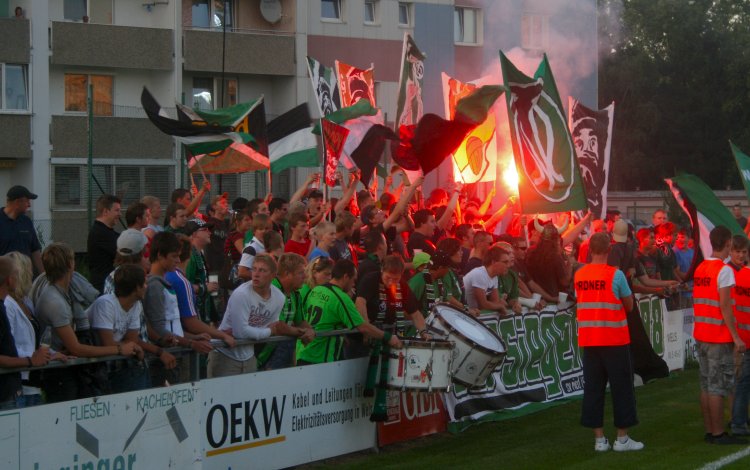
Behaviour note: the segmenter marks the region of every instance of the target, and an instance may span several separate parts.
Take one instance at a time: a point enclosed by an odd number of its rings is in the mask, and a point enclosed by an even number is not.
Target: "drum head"
[[[505,354],[505,347],[501,340],[486,326],[480,321],[475,318],[460,311],[450,306],[442,304],[434,307],[435,314],[443,319],[448,325],[471,341],[487,349]]]

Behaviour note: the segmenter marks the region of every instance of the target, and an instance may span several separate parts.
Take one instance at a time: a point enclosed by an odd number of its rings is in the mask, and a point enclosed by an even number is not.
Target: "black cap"
[[[10,188],[7,193],[7,199],[12,201],[20,198],[25,197],[33,200],[39,197],[35,194],[31,193],[27,188],[23,186],[18,185]]]
[[[195,218],[189,220],[183,228],[181,232],[189,236],[199,230],[204,228],[210,230],[213,228],[213,224],[205,221],[199,218]]]

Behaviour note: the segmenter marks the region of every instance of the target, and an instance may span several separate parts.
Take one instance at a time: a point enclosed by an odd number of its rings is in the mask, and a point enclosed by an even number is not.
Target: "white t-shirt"
[[[18,357],[31,357],[36,349],[35,342],[36,337],[33,325],[20,306],[12,296],[8,295],[4,298],[4,303],[6,310],[6,314],[11,328],[11,332],[17,349]],[[29,372],[25,370],[22,374],[22,379],[27,380],[29,377]],[[33,312],[33,310],[29,303],[28,299],[25,299],[24,305]],[[26,386],[24,386],[24,393],[26,393]],[[36,392],[39,393],[38,388]]]
[[[498,288],[498,284],[497,277],[490,277],[485,266],[481,266],[473,269],[465,275],[463,279],[464,283],[467,305],[471,308],[479,308],[478,302],[474,295],[473,288],[483,289],[485,292],[488,299],[493,291]]]
[[[735,279],[734,272],[730,266],[726,265],[721,268],[717,280],[717,284],[718,288],[732,287],[736,285]],[[705,260],[718,260],[718,258],[709,257]]]
[[[257,239],[254,236],[250,243],[247,244],[243,250],[239,264],[240,266],[251,269],[253,264],[254,256],[265,252],[265,248],[262,242]],[[247,252],[253,250],[247,250],[248,247],[252,247],[256,255]]]
[[[270,289],[270,296],[265,300],[253,289],[252,282],[246,282],[233,291],[228,301],[225,313],[219,329],[223,331],[231,330],[234,337],[238,339],[249,339],[258,340],[267,338],[271,335],[270,324],[278,320],[286,299],[282,291],[272,285]],[[218,351],[237,361],[246,361],[254,356],[254,344],[232,348],[217,348]]]
[[[126,333],[130,330],[140,331],[140,320],[142,312],[142,306],[140,301],[136,302],[127,312],[123,309],[119,301],[114,294],[106,294],[96,299],[86,312],[89,317],[92,329],[112,330],[114,342],[122,341]]]

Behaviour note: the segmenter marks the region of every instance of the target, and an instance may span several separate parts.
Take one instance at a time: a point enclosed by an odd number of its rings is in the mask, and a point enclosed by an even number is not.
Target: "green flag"
[[[744,187],[749,200],[750,200],[750,157],[744,153],[736,146],[730,141],[730,145],[735,158],[739,173]]]
[[[338,124],[342,124],[350,120],[365,116],[375,116],[378,112],[378,108],[372,106],[372,105],[368,100],[362,99],[353,105],[348,107],[342,108],[324,117],[331,122]],[[321,135],[321,128],[319,122],[315,124],[312,132],[317,135]]]
[[[734,217],[726,207],[718,198],[713,190],[698,177],[690,174],[684,174],[665,180],[677,201],[690,219],[696,244],[700,246],[704,258],[711,256],[712,250],[709,238],[710,231],[715,227],[721,225],[727,227],[734,235],[740,235],[744,233]]]
[[[561,212],[586,209],[587,201],[564,111],[546,54],[532,79],[518,70],[504,54],[500,52],[502,70],[506,92],[506,99],[512,144],[518,176],[519,199],[524,214]]]

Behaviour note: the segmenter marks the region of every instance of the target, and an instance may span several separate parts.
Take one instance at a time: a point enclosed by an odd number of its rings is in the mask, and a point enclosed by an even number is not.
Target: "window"
[[[378,5],[378,0],[366,0],[364,4],[364,22],[367,24],[373,24],[377,23],[378,19],[377,11]]]
[[[28,89],[28,70],[26,65],[14,64],[4,64],[0,63],[0,90],[4,90],[0,97],[0,110],[29,110]]]
[[[341,0],[321,0],[321,18],[326,19],[341,20]]]
[[[217,101],[213,98],[221,95],[221,78],[203,77],[195,77],[193,80],[192,107],[199,109],[210,110],[234,105],[238,103],[238,80],[234,78],[225,79],[223,100]]]
[[[529,50],[543,50],[547,49],[548,43],[548,17],[544,15],[527,13],[523,15],[521,29],[522,36],[521,41],[522,48]]]
[[[478,44],[482,41],[480,39],[481,15],[480,10],[470,8],[456,7],[454,11],[454,42],[457,44]]]
[[[399,26],[411,26],[410,19],[411,15],[410,14],[410,4],[406,2],[398,2]]]
[[[223,29],[225,22],[227,30],[233,28],[233,2],[230,0],[226,0],[226,10],[224,0],[191,0],[191,13],[192,21],[191,26],[205,28],[216,28]]]
[[[171,191],[174,187],[174,167],[169,165],[94,165],[93,174],[103,191],[116,195],[121,198],[123,208],[147,195],[157,196],[162,202],[169,201]],[[53,205],[57,207],[78,208],[86,208],[88,192],[88,176],[86,164],[79,165],[54,165],[53,176]],[[100,188],[94,182],[94,201],[100,194]]]
[[[113,76],[107,75],[65,74],[65,111],[74,112],[87,112],[87,100],[89,83],[93,84],[93,109],[94,115],[101,116],[113,116]]]
[[[113,20],[113,0],[64,0],[63,11],[65,20],[74,21],[84,21],[84,17],[88,17],[88,22],[100,24],[112,24]]]

